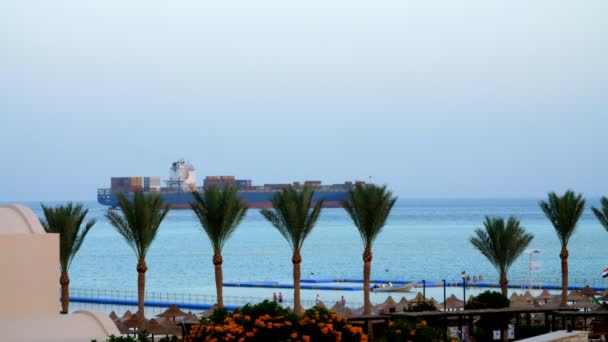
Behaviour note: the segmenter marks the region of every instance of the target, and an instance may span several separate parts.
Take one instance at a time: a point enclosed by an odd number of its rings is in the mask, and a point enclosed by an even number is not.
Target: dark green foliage
[[[279,316],[285,316],[289,315],[289,311],[281,306],[277,303],[273,301],[264,300],[263,302],[253,305],[247,304],[235,312],[239,312],[243,315],[247,315],[254,319],[267,314],[272,317]]]
[[[117,336],[111,335],[107,341],[108,342],[138,342],[138,341],[135,337],[129,336]]]
[[[155,238],[159,227],[161,223],[170,210],[170,206],[165,206],[161,195],[153,193],[144,195],[142,192],[135,192],[133,196],[133,200],[130,202],[124,194],[117,194],[119,208],[121,209],[122,215],[118,211],[108,210],[105,216],[125,240],[134,250],[138,259],[144,259],[151,244]]]
[[[225,318],[230,316],[230,312],[223,308],[218,308],[213,311],[213,313],[207,318],[201,318],[201,323],[209,322],[209,321],[214,323],[216,324],[220,324],[224,322]]]
[[[561,198],[553,192],[548,194],[548,201],[542,201],[538,204],[554,227],[560,241],[562,247],[566,247],[570,238],[575,231],[576,225],[584,210],[585,202],[582,194],[577,195],[572,191],[567,191]]]
[[[409,303],[407,308],[403,307],[403,311],[410,312],[434,311],[438,310],[437,309],[432,301],[419,300],[415,303]]]
[[[608,198],[606,197],[602,197],[601,200],[601,206],[603,206],[599,209],[592,206],[592,210],[595,215],[607,232],[608,230]]]
[[[384,333],[383,341],[390,342],[399,342],[403,341],[420,342],[442,341],[442,332],[430,326],[423,320],[419,320],[416,322],[412,322],[404,319],[400,319],[393,322],[390,322],[388,327]]]
[[[60,236],[60,270],[67,273],[70,265],[74,257],[80,248],[86,236],[96,221],[92,219],[87,222],[86,225],[82,226],[84,219],[88,212],[88,209],[84,209],[82,203],[74,204],[70,202],[65,205],[61,205],[56,207],[48,207],[41,204],[44,214],[44,218],[40,220],[42,225],[47,233],[58,233]]]
[[[471,244],[483,254],[487,258],[500,274],[501,277],[505,277],[510,267],[527,247],[533,238],[532,234],[526,232],[515,217],[510,217],[506,223],[503,218],[494,218],[486,217],[484,223],[484,229],[477,229],[474,236],[470,238]]]
[[[509,307],[510,301],[507,297],[498,292],[492,291],[485,291],[469,300],[465,305],[465,309],[493,309]]]
[[[152,341],[151,334],[145,330],[139,332],[137,338],[137,342],[148,342]]]
[[[299,253],[306,238],[313,229],[322,209],[323,200],[317,201],[314,207],[312,205],[312,199],[314,192],[311,187],[305,186],[300,193],[291,187],[284,189],[273,196],[272,201],[273,209],[265,209],[261,210],[261,214],[274,226],[289,243],[293,252]]]
[[[327,318],[332,312],[326,308],[317,306],[314,306],[304,312],[305,317],[323,317]],[[322,319],[319,321],[326,323],[327,323],[327,321],[323,321]]]
[[[373,184],[368,184],[364,185],[358,185],[353,189],[349,190],[349,201],[342,201],[342,205],[351,218],[358,230],[364,245],[364,250],[371,250],[374,241],[381,231],[385,224],[391,210],[397,199],[385,186],[380,187]]]
[[[190,205],[197,216],[203,229],[206,233],[210,241],[215,252],[221,252],[225,243],[234,232],[239,224],[245,216],[247,211],[247,203],[242,199],[238,197],[237,190],[234,186],[226,185],[222,190],[215,186],[207,187],[204,191],[204,197],[197,192],[192,192],[195,201]]]

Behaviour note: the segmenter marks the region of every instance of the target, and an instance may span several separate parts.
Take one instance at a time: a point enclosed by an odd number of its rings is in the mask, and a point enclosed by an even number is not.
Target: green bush
[[[264,315],[268,315],[273,317],[278,316],[285,316],[289,315],[289,311],[281,306],[277,303],[273,301],[264,300],[264,301],[254,305],[248,304],[244,306],[239,310],[235,311],[240,313],[243,315],[249,315],[253,320]]]
[[[432,301],[418,300],[415,304],[409,303],[407,308],[403,307],[403,311],[410,312],[434,311],[438,310],[437,309],[433,303]]]
[[[384,335],[384,341],[389,342],[407,341],[418,342],[423,342],[442,341],[442,333],[427,325],[427,322],[423,320],[419,320],[415,323],[407,320],[397,320],[389,323],[389,325]]]
[[[465,309],[493,309],[509,307],[510,303],[509,299],[500,293],[492,291],[486,291],[469,300],[465,305]]]

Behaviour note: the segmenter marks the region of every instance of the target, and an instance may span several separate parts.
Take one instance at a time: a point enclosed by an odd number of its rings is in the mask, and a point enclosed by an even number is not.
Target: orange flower
[[[310,336],[306,335],[303,335],[302,338],[303,341],[306,342],[310,342]]]
[[[297,338],[298,335],[297,332],[294,331],[294,332],[289,336],[293,339]]]

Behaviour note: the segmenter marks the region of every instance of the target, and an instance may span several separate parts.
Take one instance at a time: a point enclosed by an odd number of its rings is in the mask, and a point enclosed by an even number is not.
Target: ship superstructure
[[[324,185],[320,180],[310,180],[302,182],[284,183],[271,183],[260,185],[254,185],[251,179],[238,179],[234,176],[208,176],[204,178],[202,187],[196,187],[196,171],[193,165],[181,159],[173,163],[169,170],[169,178],[165,181],[166,187],[161,187],[160,177],[111,177],[111,188],[98,188],[98,200],[100,204],[116,207],[118,202],[117,194],[122,193],[129,197],[135,192],[140,191],[144,193],[155,192],[162,194],[165,203],[171,204],[173,208],[190,208],[190,204],[193,200],[192,191],[203,191],[205,187],[231,185],[237,187],[239,196],[245,200],[250,208],[271,208],[271,199],[274,194],[284,188],[291,187],[297,190],[301,189],[305,186],[311,186],[315,191],[312,201],[324,200],[324,207],[339,207],[342,201],[348,198],[347,191],[357,184],[366,184],[361,181],[348,181],[338,184]]]

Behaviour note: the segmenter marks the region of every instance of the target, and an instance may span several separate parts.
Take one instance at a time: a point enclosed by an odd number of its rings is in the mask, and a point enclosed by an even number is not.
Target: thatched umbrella
[[[330,310],[335,312],[335,311],[343,309],[344,307],[341,302],[342,301],[336,301],[336,302],[330,309]]]
[[[547,303],[549,300],[553,299],[554,296],[550,294],[550,292],[546,289],[544,289],[541,294],[534,298],[538,299],[536,300],[541,300],[545,302],[543,303]]]
[[[409,301],[404,297],[403,296],[399,302],[398,302],[396,307],[401,310],[403,310],[403,308],[407,308],[409,304]]]
[[[580,294],[584,296],[593,296],[599,294],[598,292],[594,290],[589,286],[588,285],[583,288],[583,289],[579,291]]]
[[[445,304],[446,308],[450,310],[461,309],[464,307],[464,301],[463,301],[459,299],[453,294],[451,296],[446,299]]]
[[[532,302],[534,300],[534,296],[529,292],[531,291],[526,291],[521,297],[525,299],[528,302]]]
[[[182,311],[174,304],[173,304],[166,310],[160,314],[156,315],[156,317],[163,317],[172,318],[174,322],[175,321],[175,317],[183,317],[187,315],[187,313]]]
[[[130,310],[127,310],[120,319],[121,322],[124,322],[131,318],[133,315]]]
[[[110,319],[114,322],[116,322],[120,320],[120,319],[114,311],[112,311],[109,315]]]
[[[186,316],[180,318],[180,323],[185,324],[195,324],[200,323],[200,319],[193,313],[189,312]]]
[[[593,302],[587,297],[583,296],[581,300],[578,301],[576,306],[580,308],[588,309],[589,308],[594,308],[598,306],[597,304]]]
[[[606,301],[608,301],[608,293],[605,294],[597,298],[596,299],[601,302]]]
[[[567,300],[570,301],[575,302],[582,301],[585,297],[575,291],[570,291],[570,292],[567,297]]]
[[[152,319],[147,322],[145,330],[146,329],[150,334],[155,335],[172,335],[175,333],[175,329],[173,329],[161,324],[156,320]]]
[[[419,292],[418,292],[416,296],[415,296],[411,302],[417,302],[425,300],[424,296]]]
[[[374,307],[379,311],[383,311],[385,312],[390,311],[391,308],[396,309],[397,304],[392,297],[392,296],[389,295],[387,299],[382,303]]]
[[[140,326],[141,326],[139,322],[139,314],[135,314],[130,317],[130,318],[126,320],[121,322],[122,324],[125,328],[127,334],[131,333],[135,333],[134,334],[138,331]],[[147,320],[145,320],[144,325],[146,324]]]

